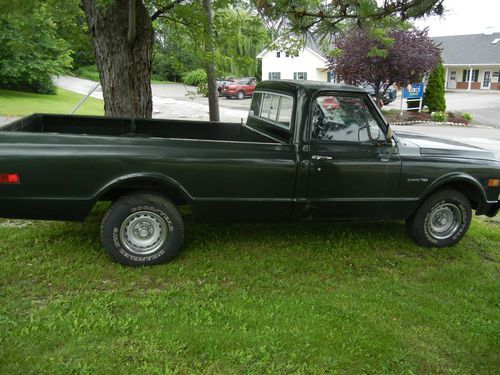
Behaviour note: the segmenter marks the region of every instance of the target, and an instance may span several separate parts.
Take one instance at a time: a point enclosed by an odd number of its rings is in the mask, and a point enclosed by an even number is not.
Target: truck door
[[[378,116],[372,102],[364,94],[354,95],[341,93],[317,96],[312,102],[309,146],[310,156],[309,186],[307,200],[307,214],[313,219],[323,220],[328,219],[350,219],[389,218],[394,216],[401,164],[396,143],[385,141],[385,126]]]

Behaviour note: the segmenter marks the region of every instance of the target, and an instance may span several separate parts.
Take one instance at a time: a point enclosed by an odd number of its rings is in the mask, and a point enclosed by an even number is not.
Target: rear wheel
[[[415,242],[421,245],[431,247],[445,247],[452,246],[459,242],[468,230],[471,220],[471,206],[469,200],[461,193],[455,190],[444,190],[434,194],[425,200],[415,213],[407,220],[407,228],[410,235]]]
[[[127,194],[115,201],[104,216],[101,226],[101,241],[106,250],[113,260],[124,265],[134,266],[159,264],[171,260],[177,253],[183,243],[184,231],[183,220],[174,204],[161,194],[145,192]]]
[[[238,100],[242,100],[244,97],[244,93],[243,91],[239,91],[237,94],[237,98]]]

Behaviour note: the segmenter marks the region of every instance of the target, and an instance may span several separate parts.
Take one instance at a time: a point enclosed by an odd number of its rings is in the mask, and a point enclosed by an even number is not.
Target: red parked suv
[[[241,100],[246,96],[251,96],[255,90],[256,83],[256,79],[252,77],[243,77],[245,78],[231,79],[226,81],[221,87],[221,94],[229,99],[233,97]]]

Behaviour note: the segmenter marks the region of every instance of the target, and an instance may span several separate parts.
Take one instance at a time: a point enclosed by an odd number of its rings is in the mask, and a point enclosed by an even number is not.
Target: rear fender
[[[119,177],[109,182],[98,190],[94,195],[92,199],[94,203],[100,200],[116,191],[145,190],[158,190],[168,192],[172,192],[179,195],[186,203],[190,204],[194,199],[184,187],[177,181],[165,175],[154,173],[139,173],[135,174],[131,174]],[[168,197],[172,199],[175,197]]]

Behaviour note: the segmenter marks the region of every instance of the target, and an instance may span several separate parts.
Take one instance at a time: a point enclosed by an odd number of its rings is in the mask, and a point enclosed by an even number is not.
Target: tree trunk
[[[218,92],[216,86],[216,72],[214,60],[214,52],[213,29],[212,7],[211,0],[203,0],[203,5],[205,9],[207,18],[207,29],[206,50],[208,58],[205,69],[207,73],[208,89],[209,115],[211,121],[219,122],[220,120],[218,97]]]
[[[86,15],[90,33],[104,98],[105,115],[111,117],[128,117],[151,118],[152,114],[152,95],[150,81],[152,66],[152,54],[154,34],[151,19],[144,5],[142,0],[135,1],[135,12],[129,8],[129,1],[123,0],[116,0],[107,6],[100,4],[99,0],[83,0],[83,7]],[[135,30],[130,29],[135,26]]]

